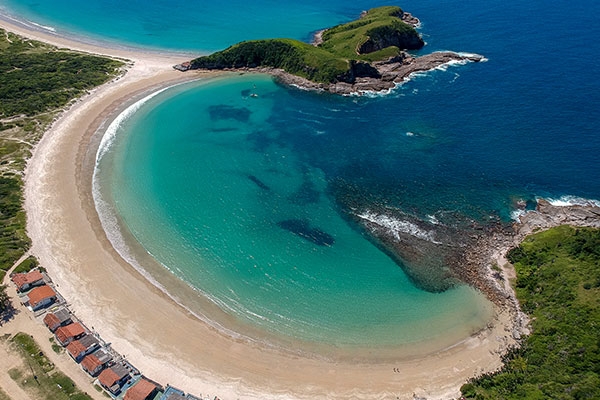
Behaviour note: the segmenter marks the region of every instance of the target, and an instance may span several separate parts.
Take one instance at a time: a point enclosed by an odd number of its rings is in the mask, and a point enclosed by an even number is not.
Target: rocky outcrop
[[[405,31],[396,29],[392,26],[383,26],[369,31],[367,40],[359,45],[356,50],[357,54],[369,54],[386,48],[392,46],[402,49],[415,50],[421,49],[425,43],[419,35],[415,35],[412,31]],[[398,23],[404,24],[402,21]]]
[[[403,51],[400,55],[381,62],[375,62],[370,64],[357,62],[354,66],[354,72],[346,76],[341,76],[337,82],[329,84],[313,82],[297,76],[289,74],[282,70],[260,69],[276,76],[284,83],[297,86],[305,89],[326,91],[338,94],[360,94],[368,92],[378,92],[387,91],[393,88],[398,84],[406,80],[414,73],[433,70],[443,65],[455,62],[479,62],[483,60],[483,56],[470,54],[464,55],[453,52],[437,52],[419,57],[414,57]]]

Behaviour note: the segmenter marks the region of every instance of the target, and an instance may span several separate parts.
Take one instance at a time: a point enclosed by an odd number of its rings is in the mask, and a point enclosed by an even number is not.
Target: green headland
[[[397,6],[387,6],[372,9],[362,13],[359,19],[324,30],[317,34],[312,44],[290,39],[275,39],[244,41],[218,52],[197,58],[188,63],[176,66],[177,69],[241,70],[250,69],[267,69],[285,82],[313,89],[321,89],[339,93],[347,93],[371,90],[376,91],[389,89],[413,72],[430,70],[450,61],[459,60],[481,61],[481,56],[466,56],[451,52],[435,53],[420,57],[412,57],[405,50],[420,50],[425,44],[415,28],[420,21]]]

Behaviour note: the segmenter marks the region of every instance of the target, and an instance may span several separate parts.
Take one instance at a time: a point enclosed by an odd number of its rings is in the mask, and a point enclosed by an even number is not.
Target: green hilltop
[[[400,55],[402,49],[414,50],[423,47],[424,43],[413,26],[401,20],[405,12],[399,7],[387,6],[372,9],[363,14],[360,19],[333,27],[321,33],[322,42],[317,45],[311,45],[294,39],[276,39],[245,41],[218,52],[192,60],[191,69],[216,69],[268,67],[282,69],[287,72],[310,80],[314,82],[331,83],[339,81],[352,82],[358,71],[360,75],[378,75],[377,71],[369,63]]]

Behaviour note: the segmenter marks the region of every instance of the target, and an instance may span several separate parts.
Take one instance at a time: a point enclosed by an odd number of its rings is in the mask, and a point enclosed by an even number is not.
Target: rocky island
[[[417,57],[410,55],[406,50],[420,50],[425,44],[416,29],[420,21],[397,6],[385,6],[363,12],[358,20],[343,24],[318,32],[312,44],[290,39],[276,39],[245,41],[213,54],[197,58],[187,63],[174,66],[180,70],[194,69],[213,70],[257,71],[271,73],[285,83],[307,89],[320,90],[341,94],[385,91],[391,89],[415,72],[427,71],[452,62],[479,62],[484,58],[479,55],[450,52],[437,52]]]

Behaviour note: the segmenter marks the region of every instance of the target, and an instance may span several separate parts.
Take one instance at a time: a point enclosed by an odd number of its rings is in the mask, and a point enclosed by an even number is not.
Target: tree
[[[10,306],[10,299],[6,291],[7,286],[5,285],[0,285],[0,314],[3,314]]]

